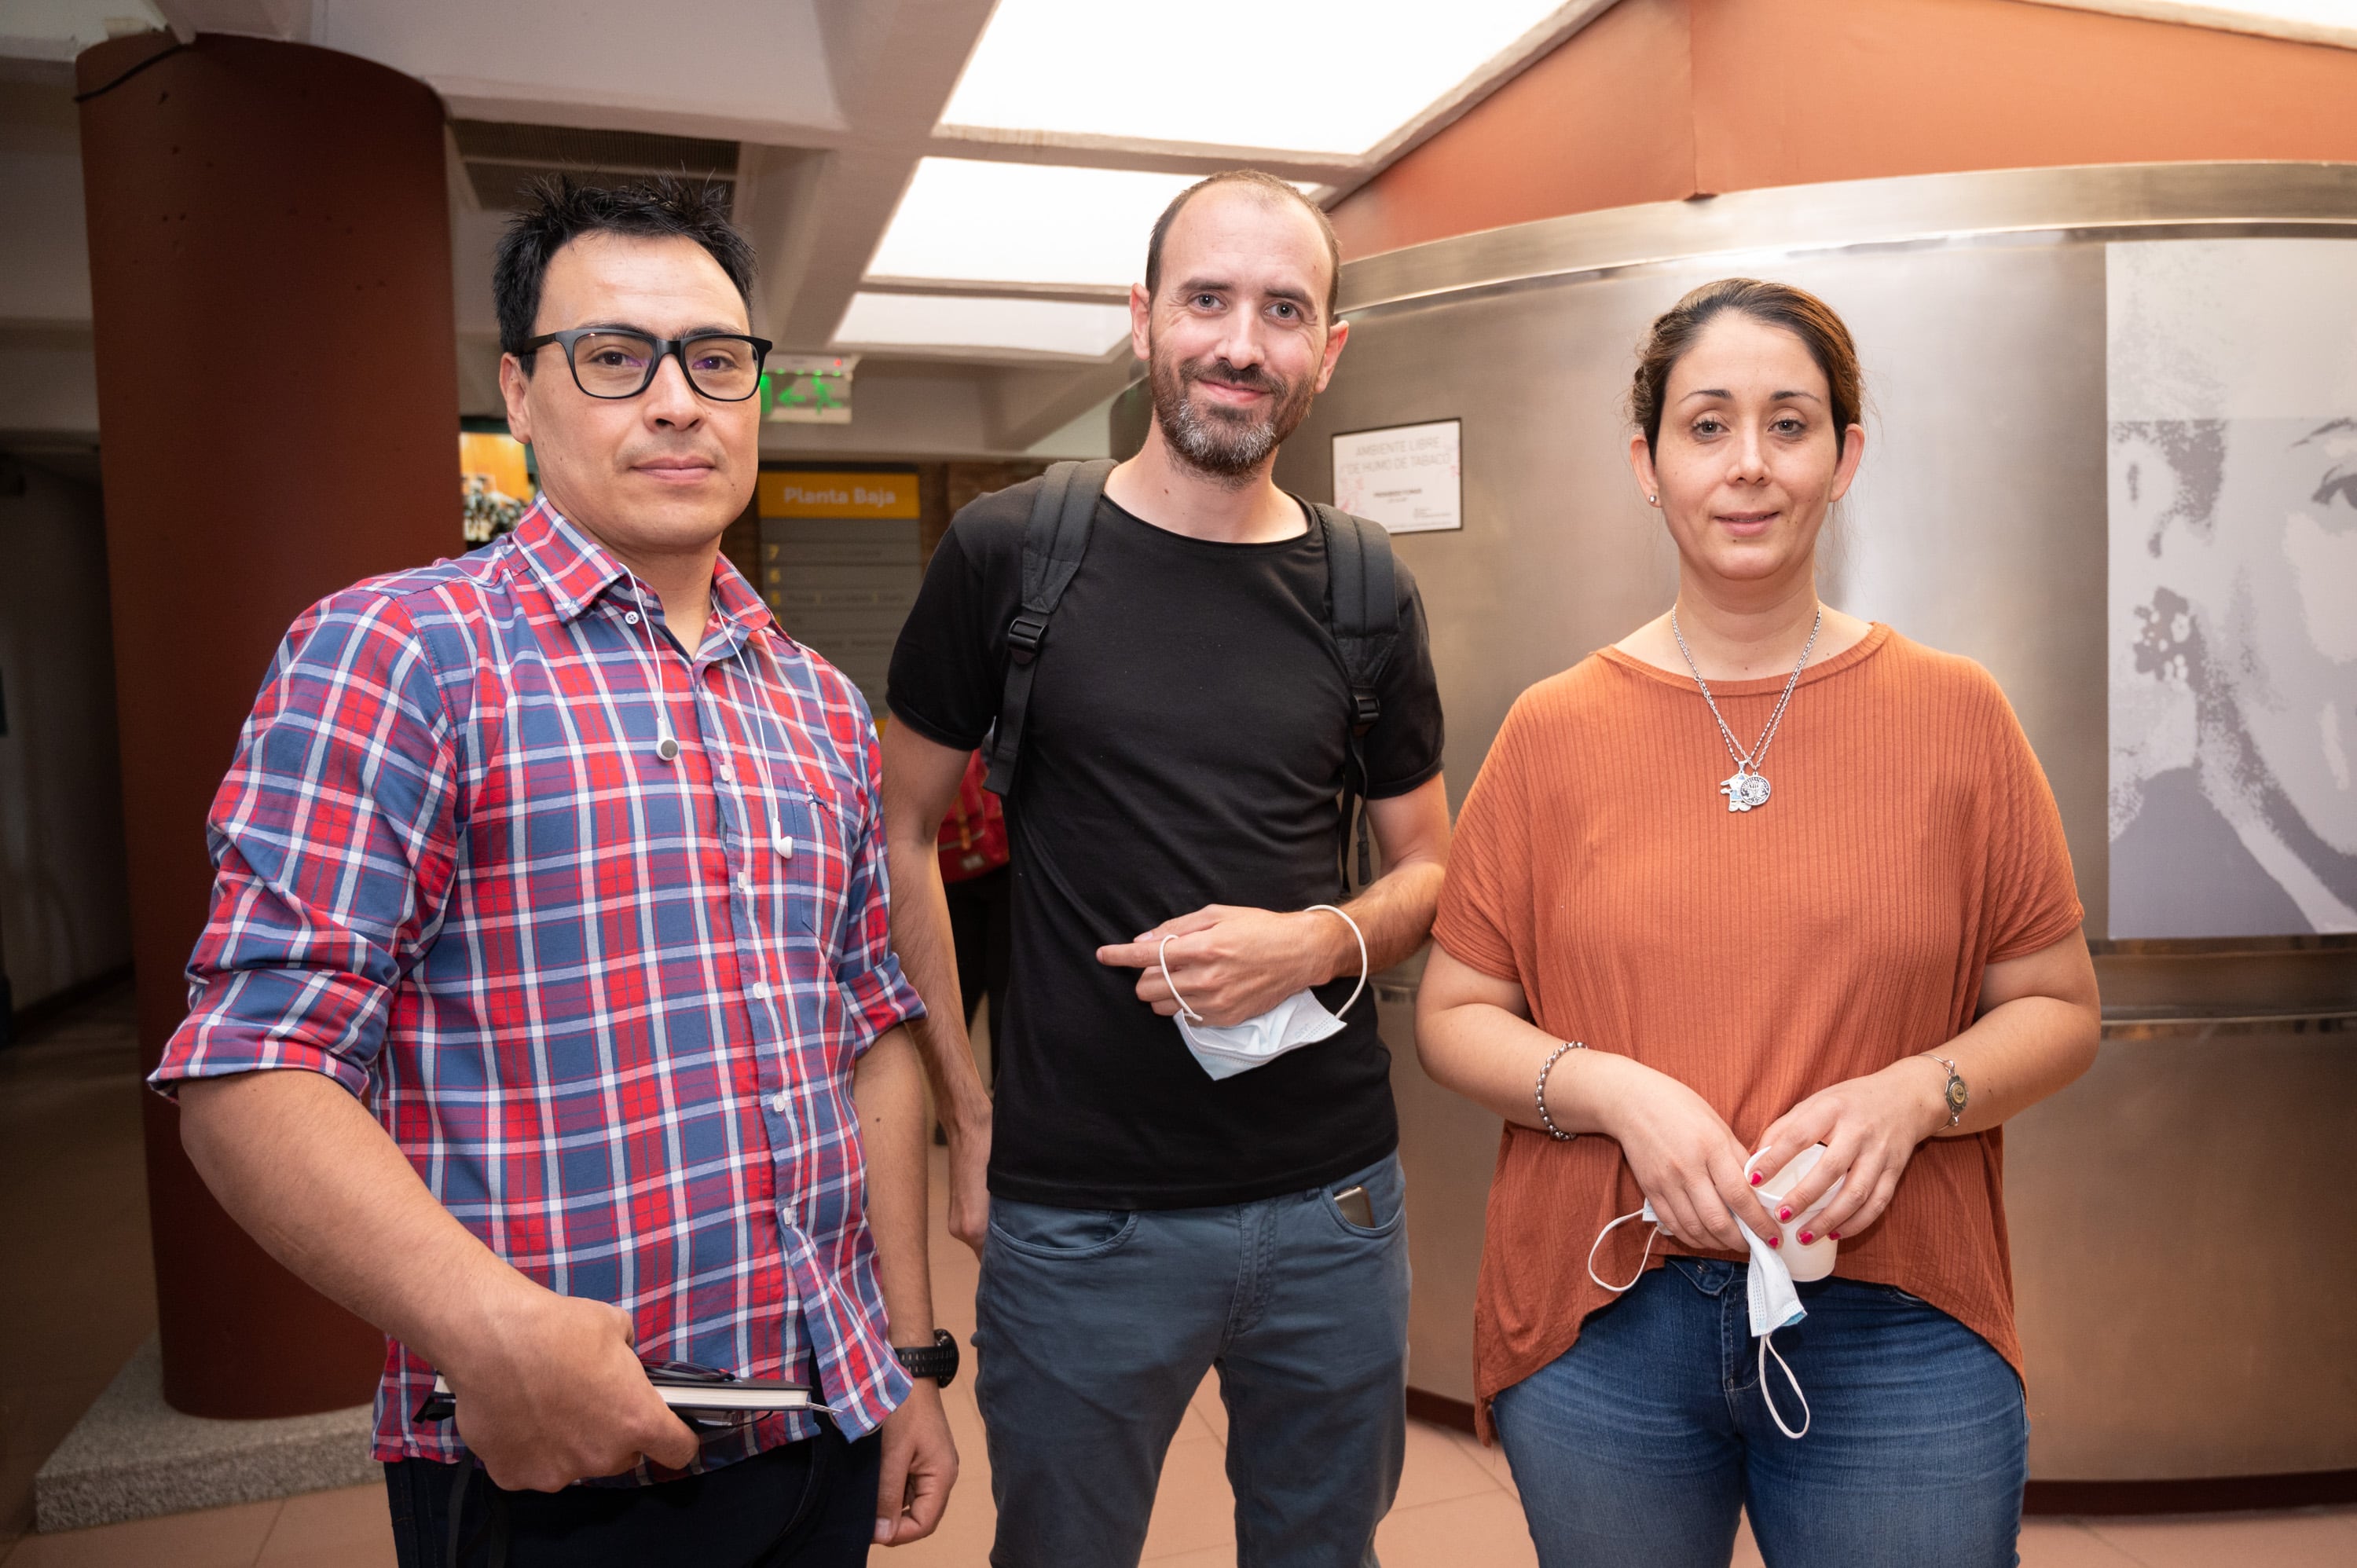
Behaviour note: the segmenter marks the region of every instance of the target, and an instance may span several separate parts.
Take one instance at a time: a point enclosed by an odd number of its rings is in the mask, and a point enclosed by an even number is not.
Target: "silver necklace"
[[[1729,812],[1747,812],[1765,804],[1770,797],[1770,786],[1758,768],[1774,736],[1822,626],[1823,609],[1820,604],[1807,643],[1760,739],[1749,752],[1742,748],[1718,709],[1679,628],[1674,607],[1672,613],[1673,633],[1717,725],[1729,753],[1737,762],[1737,771],[1719,786],[1717,791],[1727,796]]]

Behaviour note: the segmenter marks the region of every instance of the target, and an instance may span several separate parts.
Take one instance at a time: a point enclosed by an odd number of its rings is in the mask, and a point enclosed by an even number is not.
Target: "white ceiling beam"
[[[833,113],[755,115],[680,110],[672,101],[658,97],[624,94],[608,95],[573,90],[552,95],[534,85],[458,77],[430,81],[452,118],[581,129],[630,131],[686,137],[813,147],[834,145],[848,139],[841,122]]]
[[[760,446],[763,456],[822,456],[849,459],[863,457],[951,457],[999,455],[986,435],[982,387],[974,372],[962,366],[863,368],[854,386],[855,419],[849,425],[765,422],[761,428]]]
[[[686,13],[629,0],[324,0],[314,8],[311,42],[371,59],[432,86],[456,117],[797,145],[845,135],[847,121],[832,88],[817,0],[701,0]],[[172,0],[175,5],[278,5],[294,0]]]
[[[932,136],[933,127],[989,17],[994,0],[823,0],[817,14],[830,52],[829,73],[850,134],[790,175],[782,175],[754,192],[752,237],[764,258],[766,317],[781,349],[817,351],[826,347]]]
[[[874,294],[939,295],[972,297],[1009,298],[1092,304],[1125,304],[1130,295],[1126,285],[1061,284],[888,276],[868,274],[859,284],[859,292]]]
[[[1346,156],[1263,147],[943,124],[936,127],[929,151],[933,156],[982,160],[1184,174],[1209,174],[1239,167],[1255,168],[1285,179],[1325,184],[1357,174],[1365,161]]]
[[[741,146],[734,195],[734,220],[754,246],[759,270],[753,315],[756,331],[784,341],[783,327],[819,238],[813,217],[825,154],[809,149],[746,144]]]
[[[1104,363],[1101,357],[1011,346],[981,346],[962,344],[874,343],[845,340],[830,344],[826,352],[856,357],[863,362],[891,360],[915,364],[956,364],[981,367],[1015,367],[1054,370],[1058,373],[1086,371]]]
[[[1125,343],[1117,350],[1083,368],[1056,370],[1012,368],[999,372],[985,386],[985,407],[987,435],[993,446],[1010,451],[1028,448],[1123,389],[1144,372]]]

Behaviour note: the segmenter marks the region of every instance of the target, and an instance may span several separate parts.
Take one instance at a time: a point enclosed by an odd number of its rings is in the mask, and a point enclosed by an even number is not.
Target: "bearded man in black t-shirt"
[[[998,1510],[996,1563],[1128,1564],[1139,1560],[1164,1453],[1209,1369],[1219,1369],[1241,1559],[1261,1564],[1372,1563],[1373,1530],[1394,1498],[1404,1449],[1408,1269],[1388,1062],[1363,975],[1405,959],[1426,940],[1448,839],[1439,710],[1420,599],[1404,565],[1394,572],[1395,642],[1372,682],[1380,713],[1352,760],[1353,674],[1335,638],[1328,553],[1335,525],[1271,483],[1274,455],[1330,377],[1349,331],[1334,316],[1339,251],[1323,213],[1274,177],[1233,173],[1180,195],[1157,225],[1131,305],[1134,351],[1148,363],[1156,418],[1142,452],[1106,476],[1079,564],[1032,663],[1006,810],[1014,870],[1012,973],[1006,1018],[992,1017],[997,1102],[985,1097],[965,1038],[934,835],[971,753],[1001,721],[1036,479],[964,508],[939,548],[891,662],[883,784],[899,958],[930,1009],[921,1038],[951,1147],[951,1230],[981,1252],[977,1383]],[[1346,763],[1364,794],[1383,874],[1346,903],[1341,856]]]

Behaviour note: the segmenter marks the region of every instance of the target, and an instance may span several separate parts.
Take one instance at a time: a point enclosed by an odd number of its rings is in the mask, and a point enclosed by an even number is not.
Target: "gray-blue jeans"
[[[993,1199],[977,1300],[978,1399],[985,1426],[998,1527],[991,1561],[999,1568],[1093,1568],[1138,1563],[1164,1457],[1193,1392],[1215,1365],[1230,1423],[1225,1464],[1235,1498],[1239,1568],[1372,1568],[1374,1529],[1393,1503],[1403,1463],[1409,1273],[1400,1166],[1395,1155],[1330,1186],[1242,1205],[1176,1210],[1083,1210]],[[1364,1229],[1345,1219],[1332,1195],[1356,1184],[1366,1187],[1375,1224]]]

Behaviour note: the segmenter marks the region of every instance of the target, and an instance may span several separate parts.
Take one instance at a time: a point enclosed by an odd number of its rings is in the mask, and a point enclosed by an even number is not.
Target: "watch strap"
[[[931,1346],[894,1348],[895,1358],[911,1378],[931,1379],[944,1390],[953,1381],[961,1363],[960,1350],[954,1336],[945,1329],[937,1329]]]

